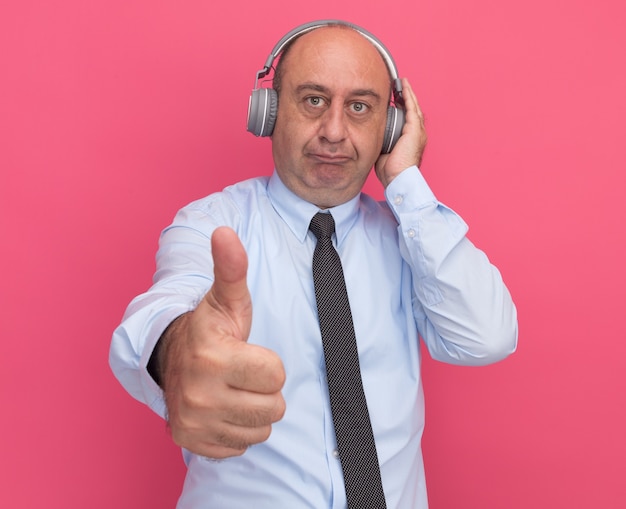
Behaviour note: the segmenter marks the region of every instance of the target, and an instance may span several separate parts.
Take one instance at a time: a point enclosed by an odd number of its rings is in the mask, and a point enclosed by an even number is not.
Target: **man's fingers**
[[[222,458],[242,454],[247,447],[264,441],[269,438],[273,424],[283,417],[285,410],[285,401],[280,393],[270,394],[262,394],[238,390],[232,388],[220,392],[210,406],[188,414],[172,416],[170,426],[172,437],[177,444],[197,454],[211,458]]]
[[[419,122],[423,128],[424,124],[424,116],[416,96],[407,78],[403,78],[403,91],[405,102],[405,107],[406,107],[408,116],[411,117],[413,113],[415,113]],[[408,121],[413,120],[410,117]],[[408,113],[409,111],[412,113]]]
[[[238,403],[235,407],[229,409],[227,413],[223,418],[223,423],[242,428],[242,432],[246,429],[250,430],[270,426],[283,418],[286,408],[285,400],[280,392],[272,394],[261,394],[244,391],[238,391],[238,394],[234,394],[232,399]]]
[[[402,82],[405,101],[405,105],[407,110],[407,129],[411,129],[416,137],[413,142],[415,144],[414,149],[417,162],[417,166],[421,166],[421,161],[427,141],[427,134],[425,128],[425,123],[424,116],[419,104],[416,96],[407,78],[403,78]]]
[[[265,394],[271,394],[279,392],[283,387],[286,377],[284,367],[280,358],[275,352],[261,346],[250,344],[242,344],[240,348],[232,348],[228,371],[224,373],[224,379],[229,386],[241,390]]]
[[[222,429],[214,430],[213,435],[216,439],[215,442],[205,440],[202,434],[198,435],[196,431],[189,433],[185,429],[185,432],[174,432],[172,429],[172,438],[176,444],[198,455],[203,456],[209,459],[221,459],[241,455],[251,446],[262,442],[268,439],[272,430],[270,425],[258,428],[240,428],[230,425]]]

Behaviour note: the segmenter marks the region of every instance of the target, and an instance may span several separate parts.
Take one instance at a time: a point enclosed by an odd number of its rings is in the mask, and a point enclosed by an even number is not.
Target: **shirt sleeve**
[[[109,363],[114,374],[127,391],[138,400],[146,404],[162,417],[166,417],[166,408],[162,391],[147,371],[147,365],[155,345],[169,324],[179,316],[194,309],[213,283],[213,268],[210,244],[210,235],[218,222],[193,204],[179,211],[172,225],[165,229],[161,235],[156,260],[156,270],[152,287],[145,293],[138,296],[129,304],[121,323],[113,333],[109,356]]]
[[[413,276],[414,314],[418,331],[434,359],[458,365],[482,365],[499,361],[515,351],[517,343],[517,319],[516,308],[497,268],[492,265],[486,255],[472,244],[466,236],[468,228],[465,222],[449,208],[437,201],[418,168],[414,166],[404,171],[392,181],[385,191],[386,199],[398,222],[398,235],[402,257],[409,264]]]

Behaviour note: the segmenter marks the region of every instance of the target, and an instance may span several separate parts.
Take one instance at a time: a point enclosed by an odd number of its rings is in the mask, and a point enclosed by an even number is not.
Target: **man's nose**
[[[341,104],[331,104],[322,117],[319,132],[320,137],[331,143],[338,143],[347,137],[347,121],[344,109]]]

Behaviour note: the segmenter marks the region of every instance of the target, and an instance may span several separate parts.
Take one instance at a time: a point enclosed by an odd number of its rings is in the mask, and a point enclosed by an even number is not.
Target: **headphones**
[[[247,130],[257,136],[270,136],[273,131],[276,119],[278,106],[278,96],[275,90],[271,88],[258,88],[259,80],[269,74],[275,60],[289,43],[299,36],[318,28],[339,25],[349,27],[359,33],[373,44],[384,59],[392,79],[393,91],[393,99],[388,108],[382,153],[389,153],[400,136],[405,122],[404,101],[402,95],[402,85],[393,59],[383,44],[372,34],[354,24],[338,20],[321,20],[300,25],[289,32],[276,44],[266,61],[263,69],[257,72],[254,88],[249,99],[247,126]]]

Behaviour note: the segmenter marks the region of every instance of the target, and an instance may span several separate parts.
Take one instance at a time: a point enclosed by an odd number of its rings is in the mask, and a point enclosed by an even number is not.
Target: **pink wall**
[[[393,53],[401,73],[411,78],[426,114],[430,141],[422,168],[439,198],[457,210],[471,225],[470,236],[501,269],[519,307],[521,347],[515,356],[499,365],[477,369],[450,367],[425,360],[424,373],[428,404],[425,454],[432,509],[622,508],[626,502],[624,475],[626,408],[624,317],[626,272],[624,120],[626,116],[625,11],[623,0],[530,0],[515,3],[492,0],[402,0],[388,4],[364,0],[321,0],[314,4],[278,1],[248,2],[105,0],[55,2],[22,0],[0,6],[0,226],[2,249],[0,384],[0,507],[81,509],[173,507],[184,473],[179,451],[170,443],[163,422],[124,393],[107,368],[108,340],[128,301],[150,283],[158,234],[181,205],[242,178],[271,172],[270,143],[245,133],[247,100],[256,72],[281,34],[314,16],[350,19],[377,34]],[[381,195],[374,182],[368,189]]]

